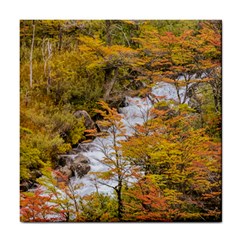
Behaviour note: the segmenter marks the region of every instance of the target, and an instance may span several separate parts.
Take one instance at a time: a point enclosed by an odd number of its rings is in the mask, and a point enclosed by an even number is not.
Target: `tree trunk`
[[[189,76],[185,76],[185,82],[186,86],[185,84],[184,98],[182,103],[184,104],[186,102],[187,98],[187,96],[189,88],[189,83],[191,79],[191,76],[187,75]]]
[[[47,93],[48,95],[50,91],[51,81],[51,67],[49,63],[47,62],[48,66],[48,70],[47,85]],[[50,42],[49,41],[48,39],[48,46],[47,44],[48,54],[48,59],[47,61],[49,61],[52,55],[52,47]]]
[[[60,23],[59,26],[59,40],[58,51],[60,52],[62,48],[62,29]]]
[[[33,80],[33,76],[32,76],[33,74],[32,67],[33,51],[34,46],[35,30],[35,26],[34,21],[33,19],[32,28],[33,28],[32,39],[30,54],[30,88],[32,88]]]
[[[106,42],[107,46],[111,46],[111,42],[112,42],[110,30],[111,24],[111,20],[105,20],[106,32]]]
[[[177,81],[174,82],[174,83],[177,94],[178,100],[180,105],[182,102],[181,103],[180,89]]]
[[[120,181],[117,187],[117,189],[115,189],[117,194],[118,208],[118,217],[119,221],[122,221],[123,211],[122,195],[122,184]]]
[[[105,102],[108,99],[110,94],[117,79],[118,73],[118,68],[115,68],[114,71],[114,75],[112,79],[111,80],[109,79],[111,75],[109,74],[111,73],[107,72],[108,75],[106,76],[105,74],[105,82],[106,80],[105,87],[105,93],[103,99]]]
[[[50,91],[51,81],[51,67],[49,63],[50,58],[51,60],[52,54],[52,45],[49,41],[49,38],[46,43],[45,45],[45,40],[43,40],[42,48],[42,52],[44,64],[44,79],[46,82],[46,87],[47,93],[48,95]]]
[[[218,80],[213,80],[215,81],[211,81],[210,84],[211,86],[214,99],[215,111],[218,112],[220,111],[222,106],[220,105],[222,105],[221,101],[222,103],[221,94],[222,94],[221,91],[221,81],[219,84]]]

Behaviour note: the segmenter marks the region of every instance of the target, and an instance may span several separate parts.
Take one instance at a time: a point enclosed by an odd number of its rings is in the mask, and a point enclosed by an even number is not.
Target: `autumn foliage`
[[[221,22],[212,20],[177,21],[161,20],[148,21],[142,20],[100,20],[96,21],[80,20],[21,20],[20,25],[20,121],[20,187],[20,221],[25,222],[174,222],[194,221],[209,222],[222,221],[222,161],[221,157],[222,99],[222,55]],[[76,184],[59,170],[62,167],[58,155],[67,154],[81,142],[89,143],[96,138],[101,139],[96,147],[103,157],[100,161],[105,167],[105,171],[89,172],[94,180],[95,193],[80,195],[82,184]],[[143,124],[127,126],[120,108],[132,103],[125,98],[129,96],[150,102],[151,106],[148,110],[140,109]],[[95,123],[95,129],[88,129],[83,118],[78,118],[73,114],[80,109],[87,111]],[[153,88],[167,86],[174,91],[175,98],[170,99],[166,96],[154,94]],[[98,191],[99,186],[105,186],[111,190],[111,194],[107,195]]]
[[[139,165],[145,176],[152,181],[161,197],[163,202],[168,205],[168,209],[175,213],[168,220],[180,221],[189,220],[210,220],[219,219],[221,212],[221,144],[215,142],[207,136],[204,129],[195,129],[191,124],[193,119],[189,117],[178,115],[178,116],[166,119],[166,112],[159,111],[159,116],[146,123],[146,131],[141,131],[138,135],[130,137],[128,141],[123,141],[123,151],[129,162],[134,165]]]

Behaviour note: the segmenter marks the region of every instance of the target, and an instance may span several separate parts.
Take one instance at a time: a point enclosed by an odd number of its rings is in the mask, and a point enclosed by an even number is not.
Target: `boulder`
[[[79,110],[75,112],[74,115],[75,117],[79,118],[83,118],[84,120],[84,124],[87,130],[88,129],[94,129],[95,127],[95,123],[90,116],[85,110]]]
[[[70,155],[69,158],[66,157],[65,165],[59,168],[60,172],[61,172],[68,177],[68,179],[76,175],[80,178],[87,174],[90,170],[90,162],[88,158],[81,154],[80,154],[73,158]]]
[[[90,143],[81,143],[77,146],[79,147],[77,148],[79,152],[85,152],[90,151],[90,149],[94,147],[94,144]]]
[[[71,155],[59,155],[58,158],[58,166],[63,167],[66,165],[69,165],[67,166],[71,165],[71,163],[73,160],[73,156]],[[75,153],[70,153],[73,154]]]
[[[68,177],[69,180],[73,175],[73,172],[72,171],[69,167],[69,165],[68,167],[67,165],[59,169],[61,173]]]
[[[28,191],[32,183],[27,181],[24,181],[20,183],[20,191],[21,191],[25,192]]]
[[[73,162],[70,167],[70,168],[75,176],[76,173],[77,175],[77,176],[81,178],[82,177],[87,174],[90,170],[90,166],[89,164],[90,162],[88,158],[81,154],[79,154],[73,161]]]
[[[80,151],[80,149],[78,149],[78,145],[76,148],[72,148],[68,153],[68,154],[73,155],[75,155],[79,153]]]
[[[38,184],[33,181],[25,180],[24,180],[20,182],[20,191],[22,192],[26,192],[30,190],[31,189],[37,188],[38,186]]]
[[[74,158],[73,163],[80,163],[89,164],[90,163],[89,159],[85,156],[81,154],[78,155]]]
[[[73,170],[73,176],[77,175],[80,179],[81,178],[89,172],[91,168],[90,167],[90,166],[86,164],[82,164],[80,163],[78,164],[73,164],[71,167],[72,172]]]

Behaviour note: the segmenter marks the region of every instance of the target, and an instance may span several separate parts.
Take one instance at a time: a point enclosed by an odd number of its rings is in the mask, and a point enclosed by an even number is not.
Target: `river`
[[[96,183],[97,185],[98,192],[108,194],[112,194],[114,188],[101,184],[97,183],[97,179],[93,180],[95,175],[90,173],[99,172],[104,172],[108,170],[108,166],[102,163],[104,156],[103,150],[108,148],[110,152],[112,145],[111,133],[107,138],[98,137],[93,140],[93,142],[89,143],[80,144],[78,149],[86,149],[85,151],[83,150],[80,153],[87,157],[90,161],[91,170],[88,174],[81,178],[73,177],[71,180],[72,185],[83,184],[83,186],[76,192],[82,196],[89,194],[96,191]],[[126,129],[126,134],[129,135],[133,134],[134,129],[132,128],[137,124],[142,124],[150,118],[149,114],[150,110],[153,106],[151,101],[147,98],[131,97],[126,97],[125,107],[118,109],[123,118],[122,120],[124,125]],[[169,99],[177,100],[177,93],[175,88],[170,84],[161,82],[152,88],[152,94],[156,96],[164,96],[166,99],[171,100]],[[116,183],[113,179],[106,184],[115,187]],[[181,97],[183,97],[184,89],[180,89]]]

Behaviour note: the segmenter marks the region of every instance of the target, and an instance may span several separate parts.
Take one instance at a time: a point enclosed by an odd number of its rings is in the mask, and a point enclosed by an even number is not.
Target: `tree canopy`
[[[221,21],[212,20],[55,20],[20,20],[20,186],[28,185],[28,189],[21,190],[21,221],[28,222],[65,221],[104,222],[127,221],[221,221],[222,212],[221,153],[222,70],[221,65],[222,34]],[[76,194],[82,185],[73,186],[66,175],[59,170],[62,166],[59,156],[70,153],[79,143],[92,141],[95,137],[108,138],[112,146],[102,145],[103,150],[109,148],[101,162],[108,167],[107,171],[94,173],[97,183],[113,189],[113,195],[106,195],[97,191],[83,196]],[[153,104],[142,124],[132,126],[133,134],[129,135],[123,121],[123,115],[119,110],[128,96],[148,99]],[[176,93],[176,99],[169,100],[162,96],[156,96],[151,89],[161,83],[170,85]],[[85,111],[94,122],[94,127],[89,128],[84,117],[77,117],[75,113],[79,110]],[[111,186],[107,183],[113,179],[117,185]],[[35,190],[28,192],[33,186],[38,186]],[[130,184],[129,178],[135,179]]]

